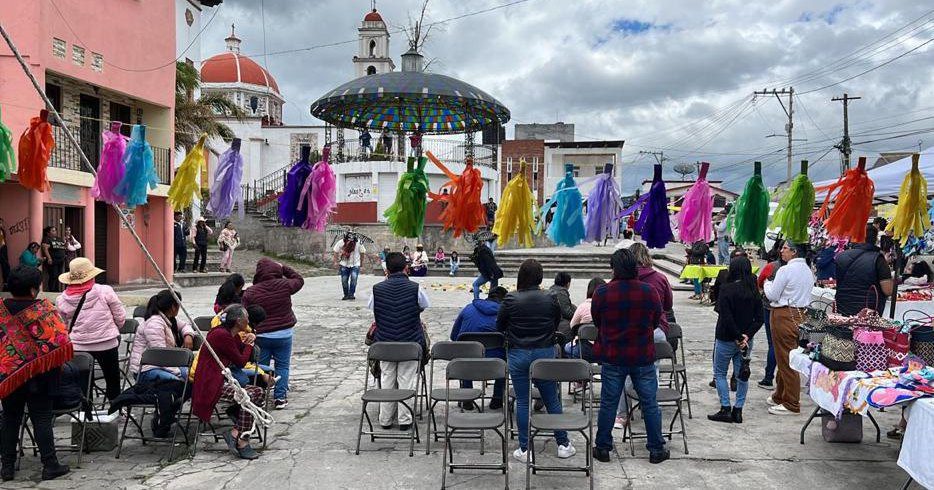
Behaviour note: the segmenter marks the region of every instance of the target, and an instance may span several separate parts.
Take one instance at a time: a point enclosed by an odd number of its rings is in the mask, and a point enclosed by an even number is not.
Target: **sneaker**
[[[623,429],[628,425],[628,421],[627,417],[623,416],[618,416],[620,417],[616,417],[614,425],[615,430],[616,429]]]
[[[651,453],[650,455],[649,462],[652,464],[658,464],[664,462],[670,458],[670,451],[666,450],[656,453]]]
[[[237,447],[237,443],[236,438],[232,435],[230,431],[225,431],[222,435],[227,445],[230,452],[234,455],[238,457],[240,456],[239,451]]]
[[[410,429],[412,424],[399,424],[399,430],[403,432],[408,432]]]
[[[764,379],[757,383],[757,387],[764,389],[774,389],[773,381]]]
[[[349,299],[349,297],[345,295],[345,296],[342,297],[341,301],[345,301]]]
[[[598,461],[606,463],[610,462],[610,451],[606,449],[603,449],[595,447],[593,449],[593,457]]]
[[[739,424],[743,423],[742,413],[743,409],[740,407],[734,407],[732,410],[731,414],[733,423],[737,423]]]
[[[254,460],[258,458],[259,454],[248,444],[243,447],[238,449],[238,455],[241,459],[250,460]]]
[[[287,407],[288,405],[288,400],[286,399],[276,399],[274,403],[274,408],[277,410],[281,410]]]
[[[69,466],[65,465],[55,462],[54,464],[44,465],[42,471],[41,480],[52,480],[64,475],[68,474],[70,470]]]
[[[492,399],[489,404],[489,409],[492,410],[498,410],[502,408],[503,406],[503,401],[500,399]]]
[[[514,459],[524,463],[527,462],[528,458],[528,451],[526,450],[522,450],[521,448],[517,448],[514,452],[513,455]]]
[[[565,445],[559,445],[557,449],[557,457],[561,459],[566,459],[571,457],[576,454],[576,450],[570,442]]]
[[[774,402],[772,394],[767,399],[766,401],[769,406],[773,406],[778,405]]]
[[[350,295],[348,298],[349,301],[355,301],[355,295]]]
[[[786,416],[799,415],[799,413],[791,411],[786,408],[782,405],[774,405],[768,409],[768,413],[773,415]]]

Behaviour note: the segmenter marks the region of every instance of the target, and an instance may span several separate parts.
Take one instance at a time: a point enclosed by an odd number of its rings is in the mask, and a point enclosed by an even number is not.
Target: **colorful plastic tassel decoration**
[[[774,213],[771,223],[772,227],[780,228],[782,235],[796,243],[806,243],[809,239],[809,232],[810,220],[815,202],[815,188],[807,176],[808,163],[805,159],[801,164],[801,173],[793,179],[787,192],[782,196]]]
[[[189,150],[184,160],[177,170],[170,187],[168,194],[168,200],[173,209],[180,210],[190,207],[195,197],[200,197],[200,176],[205,163],[204,150],[203,146],[207,135],[203,133],[194,147]]]
[[[299,206],[306,206],[307,217],[302,228],[320,232],[325,230],[329,216],[335,212],[337,201],[337,187],[336,176],[329,163],[330,146],[325,146],[322,151],[321,160],[315,164],[303,187],[299,201]]]
[[[663,248],[673,239],[671,228],[665,184],[662,175],[662,166],[657,164],[654,167],[653,180],[643,210],[636,223],[635,229],[641,236],[648,248]]]
[[[890,225],[893,230],[893,236],[896,240],[901,239],[907,239],[910,235],[919,238],[923,236],[924,232],[930,225],[927,206],[927,182],[919,169],[920,154],[915,153],[912,157],[912,169],[905,177],[901,185],[900,189],[896,214]]]
[[[713,197],[706,176],[710,166],[709,162],[702,162],[700,172],[697,180],[684,196],[681,209],[676,216],[679,224],[680,239],[683,243],[692,244],[697,241],[710,242],[713,237],[713,225],[712,221]]]
[[[117,186],[123,178],[125,171],[123,159],[126,148],[126,139],[120,132],[122,122],[111,122],[110,129],[102,133],[103,148],[101,152],[97,175],[91,191],[92,196],[97,200],[118,206],[123,203],[123,198],[116,191]]]
[[[533,215],[534,197],[525,176],[526,162],[522,159],[519,166],[519,170],[506,186],[503,191],[500,205],[495,215],[493,233],[498,236],[497,240],[498,246],[504,246],[515,235],[519,245],[526,247],[533,247],[532,235],[534,219]]]
[[[865,169],[866,157],[860,157],[857,167],[847,170],[837,182],[827,187],[827,194],[824,202],[817,216],[828,216],[824,222],[828,234],[833,237],[849,239],[853,243],[861,243],[865,241],[866,224],[871,211],[874,192],[874,184]],[[826,215],[830,202],[834,203],[833,209]]]
[[[15,153],[12,144],[12,133],[10,129],[2,123],[0,119],[0,183],[10,178],[12,174],[16,172],[16,162]]]
[[[48,111],[43,109],[39,116],[31,118],[29,126],[20,137],[18,158],[19,164],[18,176],[21,186],[42,192],[52,189],[47,177],[47,169],[54,143],[51,126],[48,121]]]
[[[621,209],[621,203],[619,189],[612,174],[613,164],[605,164],[603,173],[597,177],[587,199],[587,213],[585,223],[585,238],[589,241],[602,241],[609,236],[617,238],[619,233],[619,213]]]
[[[241,140],[238,138],[234,138],[229,149],[220,156],[213,178],[213,184],[207,209],[219,219],[225,219],[231,217],[235,203],[237,205],[240,218],[244,217],[243,195],[241,185],[243,170],[243,158],[240,152]]]
[[[407,171],[401,175],[398,183],[395,201],[384,213],[390,230],[397,236],[405,238],[418,238],[422,234],[427,203],[427,197],[429,186],[429,182],[424,170],[428,159],[422,156],[415,167],[415,157],[409,157],[407,164]]]
[[[764,246],[764,240],[768,222],[770,196],[763,182],[761,174],[761,162],[754,162],[754,174],[746,183],[743,193],[736,202],[735,209],[733,241],[738,245],[754,244],[760,246]]]
[[[123,178],[118,185],[115,191],[123,200],[128,207],[133,208],[137,206],[148,204],[148,189],[155,189],[159,182],[158,176],[155,171],[152,148],[146,140],[146,125],[134,125],[131,132],[131,137],[124,154],[123,162],[125,170]]]
[[[450,180],[441,186],[440,194],[429,192],[429,196],[434,200],[446,204],[440,216],[445,231],[452,230],[455,238],[459,237],[464,233],[474,233],[482,226],[486,225],[486,214],[481,198],[483,183],[480,170],[474,167],[472,160],[468,159],[462,174],[458,175],[449,170],[441,161],[430,152],[426,152],[427,158],[441,170]]]
[[[565,164],[565,178],[558,183],[555,193],[542,208],[539,223],[539,229],[545,222],[548,211],[554,206],[555,211],[546,231],[550,240],[556,244],[571,247],[578,245],[586,236],[583,215],[583,197],[574,179],[574,164]]]
[[[297,227],[302,226],[307,218],[307,210],[298,205],[305,182],[311,172],[312,167],[309,161],[311,148],[307,146],[302,146],[300,158],[288,172],[284,189],[278,200],[279,206],[279,220],[285,227]]]

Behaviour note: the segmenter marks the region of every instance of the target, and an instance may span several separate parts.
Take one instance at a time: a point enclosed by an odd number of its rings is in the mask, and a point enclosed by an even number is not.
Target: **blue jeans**
[[[278,400],[287,400],[290,361],[292,346],[292,338],[272,338],[256,337],[256,345],[261,348],[259,364],[271,367],[270,360],[274,361],[274,368],[276,375],[280,377],[274,389],[274,398]]]
[[[729,240],[724,236],[719,236],[717,242],[718,260],[720,265],[729,265]]]
[[[721,407],[730,407],[730,389],[727,377],[728,366],[732,361],[733,367],[733,372],[736,376],[736,382],[737,388],[735,402],[732,406],[743,408],[748,388],[748,381],[743,381],[738,375],[742,365],[742,351],[735,342],[729,341],[716,340],[714,352],[714,377]],[[751,338],[748,342],[748,348],[751,352],[753,344]]]
[[[508,351],[508,361],[510,374],[516,395],[516,420],[519,437],[519,445],[522,450],[528,450],[529,398],[529,376],[531,363],[538,359],[554,359],[556,354],[554,346],[534,349],[523,349],[513,348]],[[542,381],[532,380],[533,384],[538,388],[549,414],[562,414],[562,408],[557,383],[550,381]],[[566,431],[555,431],[554,435],[558,444],[563,446],[569,444],[568,436]]]
[[[450,266],[450,275],[453,276],[458,272],[459,268],[459,264],[453,263]]]
[[[356,287],[360,268],[359,267],[350,267],[340,266],[340,274],[344,298],[355,296]]]
[[[231,374],[240,385],[244,387],[250,384],[250,377],[259,375],[257,369],[247,369],[231,366],[230,368]],[[269,366],[259,365],[259,368],[268,373],[273,370]]]
[[[491,290],[498,286],[498,279],[489,279],[484,276],[481,273],[475,280],[473,284],[473,289],[474,299],[480,299],[480,290],[481,286],[489,282]]]
[[[765,372],[763,381],[773,382],[774,376],[777,364],[776,362],[770,326],[770,310],[766,309],[764,312],[764,327],[766,334],[768,345],[768,349]]]
[[[692,279],[693,286],[695,295],[700,295],[702,292],[702,287],[701,283],[699,279]]]
[[[613,450],[612,432],[626,377],[631,378],[635,390],[639,397],[647,434],[647,449],[653,454],[658,453],[664,450],[664,444],[661,425],[661,412],[656,400],[658,382],[655,365],[651,364],[643,366],[624,366],[606,364],[602,366],[602,387],[596,439],[596,447],[600,449]]]
[[[182,376],[178,376],[171,372],[164,369],[155,368],[149,370],[140,372],[137,376],[137,383],[142,384],[146,384],[153,383],[160,380],[178,380],[183,381],[188,375],[188,368],[179,368]]]

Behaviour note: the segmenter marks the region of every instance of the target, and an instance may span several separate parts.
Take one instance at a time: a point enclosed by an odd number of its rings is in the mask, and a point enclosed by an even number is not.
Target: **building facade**
[[[516,140],[531,140],[538,139],[548,141],[571,142],[575,141],[575,133],[574,124],[568,124],[561,122],[541,124],[543,123],[516,123],[514,132]]]
[[[613,175],[620,183],[623,169],[619,168],[624,144],[623,140],[611,140],[607,141],[544,142],[544,175],[546,195],[550,196],[565,174],[564,167],[566,163],[574,165],[575,179],[580,182],[604,172],[605,164],[614,164]],[[592,188],[592,184],[584,182],[578,185],[585,196]]]

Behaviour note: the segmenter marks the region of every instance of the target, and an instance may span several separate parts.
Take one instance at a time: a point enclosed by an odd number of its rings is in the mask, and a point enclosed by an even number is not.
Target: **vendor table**
[[[896,301],[895,320],[901,321],[905,313],[912,310],[920,311],[930,316],[934,316],[934,301]],[[833,302],[835,297],[835,289],[818,287],[812,287],[812,300],[827,303]],[[879,315],[888,318],[888,313],[890,306],[890,299],[886,304],[886,308],[884,314]]]
[[[898,461],[898,465],[906,471],[912,479],[926,488],[934,488],[934,459],[930,458],[934,450],[934,442],[930,436],[934,431],[934,399],[928,398],[918,400],[907,409],[905,414],[908,422],[904,435]]]
[[[682,279],[696,279],[703,280],[716,278],[719,272],[728,268],[726,265],[705,265],[689,264],[684,267],[679,278]],[[758,272],[759,267],[754,265],[752,269],[754,273]]]

